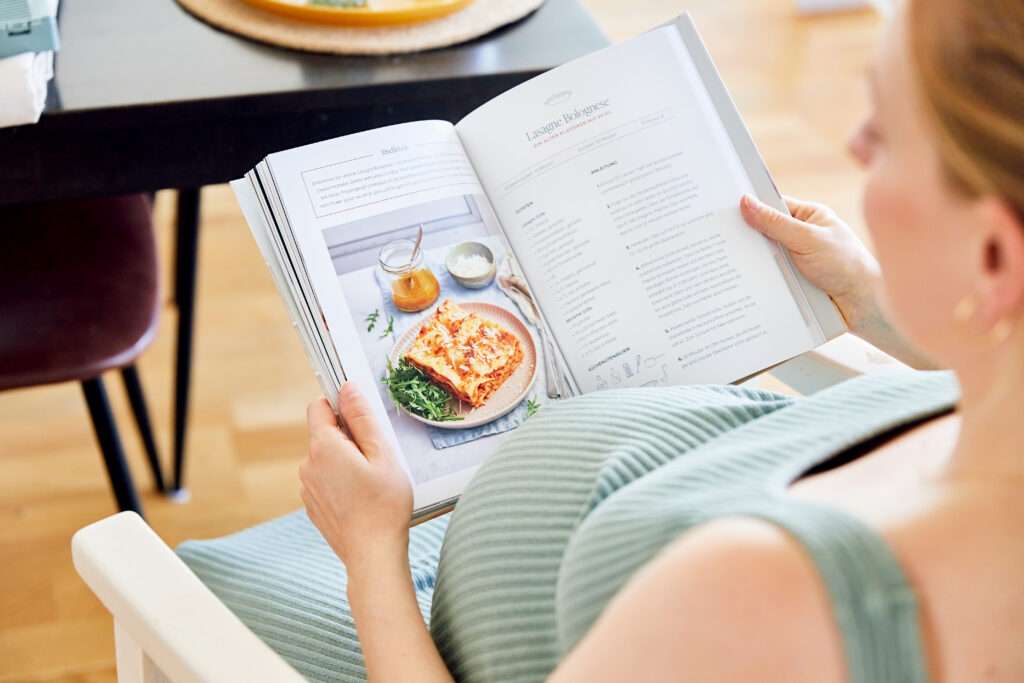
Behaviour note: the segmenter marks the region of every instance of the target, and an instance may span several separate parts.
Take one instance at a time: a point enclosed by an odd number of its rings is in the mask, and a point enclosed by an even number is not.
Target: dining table
[[[409,54],[366,57],[307,53],[258,43],[212,27],[188,13],[173,0],[63,0],[57,20],[61,41],[44,111],[38,123],[0,129],[0,236],[5,205],[175,189],[177,193],[173,301],[178,310],[175,360],[172,495],[184,497],[184,475],[200,221],[200,188],[238,178],[270,153],[371,128],[421,119],[456,120],[500,93],[559,64],[606,46],[607,39],[579,0],[548,0],[529,16],[472,41],[450,47]]]

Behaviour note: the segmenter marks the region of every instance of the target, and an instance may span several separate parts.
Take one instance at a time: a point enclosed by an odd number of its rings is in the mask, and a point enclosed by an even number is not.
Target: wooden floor
[[[298,507],[296,466],[304,447],[304,406],[318,392],[297,340],[229,191],[223,186],[204,189],[188,478],[192,501],[178,506],[153,494],[116,375],[107,379],[152,526],[171,545],[188,538],[218,536]],[[114,682],[111,619],[78,579],[70,562],[69,539],[76,529],[115,511],[78,385],[65,385],[0,394],[0,681]],[[688,8],[694,16],[783,192],[826,201],[858,225],[859,174],[844,153],[844,137],[865,110],[863,74],[879,30],[879,21],[869,12],[808,19],[795,17],[791,0],[691,0],[684,2],[591,0],[586,3],[613,40],[629,37]],[[174,313],[167,305],[157,340],[139,361],[164,454],[169,453]],[[157,223],[164,264],[171,257],[171,195],[158,196]]]

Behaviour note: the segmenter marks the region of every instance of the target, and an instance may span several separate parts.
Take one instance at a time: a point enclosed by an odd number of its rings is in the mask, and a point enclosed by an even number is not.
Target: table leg
[[[176,226],[175,281],[174,300],[179,312],[177,331],[175,380],[174,427],[174,469],[171,496],[180,498],[187,497],[183,490],[183,480],[191,369],[199,224],[200,188],[185,188],[177,191]]]

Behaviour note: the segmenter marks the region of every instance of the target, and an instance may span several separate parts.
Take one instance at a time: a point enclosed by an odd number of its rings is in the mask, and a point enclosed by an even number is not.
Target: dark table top
[[[270,152],[373,127],[426,118],[456,120],[499,93],[547,69],[606,45],[606,39],[577,0],[548,0],[537,12],[510,26],[463,45],[408,55],[380,57],[346,57],[310,54],[263,45],[214,29],[184,11],[172,0],[64,0],[59,20],[62,42],[47,108],[38,124],[0,130],[0,204],[221,183],[239,176]]]

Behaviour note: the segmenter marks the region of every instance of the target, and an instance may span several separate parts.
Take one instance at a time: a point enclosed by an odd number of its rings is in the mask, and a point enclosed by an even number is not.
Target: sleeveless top
[[[751,516],[779,526],[796,540],[816,566],[827,592],[843,647],[850,683],[924,683],[928,679],[914,591],[890,548],[878,533],[840,509],[787,496],[786,487],[812,468],[867,441],[954,407],[960,392],[951,373],[901,371],[858,378],[801,399],[746,388],[710,386],[606,391],[544,406],[480,468],[452,516],[440,553],[430,617],[431,633],[456,681],[543,681],[567,652],[584,636],[611,599],[639,568],[690,528],[726,516]]]

